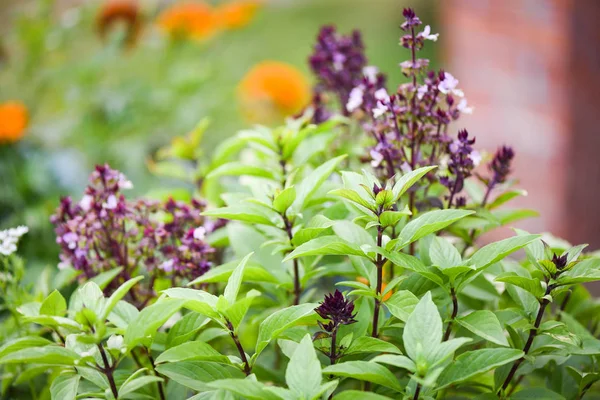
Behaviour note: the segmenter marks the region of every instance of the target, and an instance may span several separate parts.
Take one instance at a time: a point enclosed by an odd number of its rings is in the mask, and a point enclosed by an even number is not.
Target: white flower
[[[119,188],[122,189],[132,189],[133,187],[133,185],[131,181],[127,179],[125,175],[121,173],[119,176]]]
[[[464,94],[461,90],[457,89],[458,82],[460,82],[449,73],[445,72],[444,76],[444,80],[438,84],[438,89],[441,93],[446,94],[451,93],[456,95],[463,98]]]
[[[387,108],[383,103],[379,101],[377,104],[377,107],[372,109],[372,111],[374,118],[378,118],[387,112],[388,109]]]
[[[25,226],[18,226],[18,227],[0,231],[0,254],[8,256],[17,251],[17,244],[21,236],[28,232],[28,228]]]
[[[193,235],[194,239],[199,240],[205,240],[206,230],[204,227],[199,227],[194,230]]]
[[[410,165],[409,165],[406,161],[401,164],[400,168],[403,173],[406,174],[412,171],[412,169]]]
[[[371,165],[375,168],[379,166],[384,159],[384,156],[379,152],[375,150],[370,150],[370,154],[372,158]]]
[[[377,79],[377,75],[379,71],[377,67],[375,66],[367,66],[363,68],[363,75],[367,78],[368,82],[373,84],[376,83]]]
[[[363,99],[363,95],[364,93],[362,88],[360,87],[356,87],[351,90],[351,91],[349,95],[349,99],[347,103],[346,108],[348,112],[352,112],[362,105]]]
[[[117,206],[118,202],[116,196],[111,194],[108,198],[107,201],[108,202],[103,203],[103,208],[106,209],[115,209]]]
[[[170,272],[174,270],[173,269],[174,262],[172,259],[164,262],[159,266],[159,268],[166,272]]]
[[[424,28],[423,32],[419,33],[419,36],[424,38],[425,39],[435,41],[437,41],[439,34],[431,34],[431,29],[429,25],[428,25]]]
[[[124,344],[124,340],[123,336],[119,335],[112,335],[107,341],[107,345],[108,349],[120,350],[123,346]]]
[[[70,266],[70,264],[66,262],[62,261],[59,263],[58,263],[57,267],[59,270],[63,270],[69,268]]]
[[[77,246],[78,236],[76,233],[72,232],[68,232],[62,236],[62,240],[67,244],[68,248],[72,250],[76,248]]]
[[[93,201],[93,196],[87,195],[88,194],[84,195],[79,203],[79,205],[83,211],[88,211],[91,209],[91,205]]]
[[[474,150],[470,153],[469,157],[472,161],[475,167],[479,165],[482,159],[482,157],[480,153],[478,151]]]
[[[417,90],[417,97],[420,101],[422,99],[427,92],[428,90],[428,86],[426,85],[421,85]]]
[[[457,106],[457,108],[461,113],[468,114],[472,114],[473,112],[473,107],[468,106],[467,101],[465,98],[462,98],[459,102]]]
[[[380,88],[382,89],[378,89],[374,94],[375,99],[379,100],[380,101],[385,102],[389,101],[389,96],[386,89],[384,88]]]

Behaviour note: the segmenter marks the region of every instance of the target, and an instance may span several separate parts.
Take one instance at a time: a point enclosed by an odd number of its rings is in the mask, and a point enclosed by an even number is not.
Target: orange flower
[[[240,101],[245,115],[250,121],[258,123],[271,123],[278,122],[283,118],[300,112],[308,103],[310,99],[310,86],[304,75],[292,66],[285,63],[273,61],[265,61],[258,64],[249,71],[241,81],[238,92]]]
[[[366,278],[362,277],[358,277],[356,280],[359,282],[366,284],[364,285],[369,285],[369,281]],[[383,302],[387,301],[392,295],[393,290],[384,295],[383,300]],[[387,287],[387,284],[384,282],[382,282],[382,292],[385,292],[385,288]]]
[[[126,41],[127,45],[131,47],[135,44],[141,30],[141,18],[137,1],[133,0],[109,0],[104,3],[97,16],[97,27],[100,37],[105,39],[112,26],[120,22],[124,22],[127,28]]]
[[[259,2],[250,0],[247,1],[241,0],[224,4],[218,7],[216,11],[218,17],[221,25],[226,28],[233,29],[244,27],[249,23],[254,16],[259,5]]]
[[[23,135],[28,122],[28,111],[24,104],[16,101],[10,101],[0,104],[0,143],[13,143],[19,141]]]
[[[218,19],[212,7],[204,3],[186,3],[176,4],[165,10],[159,15],[157,23],[162,30],[173,38],[182,38],[205,39],[213,35],[218,30]]]

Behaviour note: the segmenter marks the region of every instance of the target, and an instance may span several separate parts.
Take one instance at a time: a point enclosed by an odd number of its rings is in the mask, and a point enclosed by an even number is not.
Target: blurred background
[[[398,44],[403,6],[414,7],[423,21],[441,34],[438,42],[427,46],[422,57],[431,59],[433,68],[443,67],[458,78],[475,113],[461,119],[455,129],[466,127],[477,139],[477,147],[493,152],[499,144],[513,145],[517,151],[515,174],[530,194],[517,205],[540,210],[541,216],[518,225],[534,232],[549,231],[574,243],[587,242],[597,249],[600,245],[600,213],[596,204],[600,189],[600,166],[596,154],[600,147],[597,92],[599,66],[597,17],[600,13],[600,0],[317,0],[209,1],[143,0],[135,1],[33,0],[0,0],[0,142],[0,216],[0,228],[24,223],[32,230],[23,243],[22,254],[37,265],[55,265],[58,251],[48,218],[64,194],[80,197],[94,164],[107,162],[124,172],[134,183],[134,193],[141,194],[181,184],[152,174],[156,150],[192,130],[206,116],[211,121],[201,142],[205,154],[240,129],[267,117],[255,109],[264,99],[254,96],[256,81],[274,76],[293,81],[294,91],[273,93],[288,113],[305,105],[311,80],[307,60],[321,24],[333,24],[344,34],[355,28],[362,31],[370,63],[389,75],[390,88],[404,81],[397,65],[409,56]]]

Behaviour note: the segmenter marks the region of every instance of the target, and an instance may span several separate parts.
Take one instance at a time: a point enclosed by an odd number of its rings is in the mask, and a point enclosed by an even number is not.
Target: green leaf
[[[126,398],[127,395],[134,392],[141,387],[145,387],[150,384],[154,382],[162,382],[163,378],[157,376],[147,375],[148,376],[143,376],[125,381],[123,385],[119,388],[118,393],[119,398]]]
[[[504,334],[503,330],[497,317],[494,313],[488,310],[480,310],[463,317],[456,318],[456,322],[465,328],[478,336],[498,345],[504,346],[508,346],[508,342]]]
[[[521,196],[527,196],[527,191],[523,190],[512,190],[503,193],[494,199],[494,201],[490,203],[487,207],[491,210],[496,208],[516,197]]]
[[[398,179],[392,189],[393,194],[394,202],[397,202],[402,195],[420,179],[429,172],[438,167],[434,166],[429,166],[416,169],[405,174]]]
[[[262,322],[259,327],[256,349],[256,356],[267,346],[270,341],[275,339],[282,333],[289,328],[298,324],[307,316],[316,315],[313,310],[319,305],[314,303],[307,303],[286,308],[273,313]]]
[[[406,216],[411,214],[407,207],[401,211],[385,211],[380,215],[379,220],[383,227],[392,227],[396,226],[401,219]]]
[[[297,193],[296,198],[293,204],[294,210],[299,211],[303,210],[307,205],[312,195],[318,190],[325,180],[329,177],[336,167],[347,155],[342,155],[326,162],[318,167],[307,176],[298,184],[296,186],[296,191]]]
[[[423,237],[440,230],[465,217],[474,213],[474,211],[467,210],[446,209],[442,210],[437,210],[426,212],[411,220],[401,231],[399,237],[399,249],[403,248],[413,242],[417,241]]]
[[[208,383],[207,386],[211,388],[227,390],[245,399],[254,400],[276,400],[280,398],[265,390],[265,385],[260,382],[247,378],[245,379],[224,379]]]
[[[542,287],[539,280],[516,275],[515,273],[510,273],[497,277],[495,280],[499,282],[503,282],[511,284],[520,287],[528,292],[532,294],[537,298],[544,296],[545,291]]]
[[[14,339],[5,343],[0,349],[0,359],[8,354],[24,349],[34,347],[41,347],[55,343],[47,339],[41,337],[35,336],[28,336]]]
[[[442,237],[436,236],[432,240],[429,252],[430,259],[434,265],[444,269],[460,265],[462,262],[461,256],[457,249],[446,239]]]
[[[545,388],[528,388],[515,393],[510,396],[510,400],[565,400],[565,397],[557,393]]]
[[[272,220],[260,210],[256,207],[252,207],[252,204],[246,205],[238,205],[209,210],[203,212],[202,215],[216,218],[220,218],[245,222],[253,224],[260,224],[272,226],[275,226],[275,222]]]
[[[204,391],[208,388],[207,384],[218,380],[236,378],[240,378],[244,375],[239,371],[231,367],[221,365],[215,362],[203,361],[181,361],[183,362],[161,364],[156,367],[157,372],[165,376],[182,385],[197,391]]]
[[[561,274],[557,281],[561,285],[565,285],[569,284],[591,282],[600,280],[600,259],[596,258],[589,258],[578,263],[570,270]]]
[[[211,268],[210,270],[188,284],[188,286],[204,283],[226,282],[232,274],[235,269],[239,264],[239,261],[234,261]],[[249,261],[244,269],[242,282],[256,282],[279,283],[278,279],[260,265],[251,261]]]
[[[285,378],[289,389],[298,394],[300,398],[309,399],[313,399],[319,391],[322,379],[321,372],[321,365],[313,346],[311,338],[308,333],[300,342],[291,358],[286,370]]]
[[[88,281],[93,282],[98,285],[99,288],[103,290],[122,272],[123,268],[122,267],[118,267],[113,269],[99,274]]]
[[[375,393],[356,390],[346,390],[334,396],[334,400],[391,400],[391,398]]]
[[[109,298],[105,304],[101,315],[99,319],[103,322],[105,320],[116,305],[129,291],[135,284],[144,278],[143,276],[138,276],[127,281],[122,284]]]
[[[224,290],[224,296],[231,306],[236,302],[237,296],[242,282],[242,278],[244,273],[244,269],[248,261],[253,254],[254,253],[250,253],[243,259],[232,273]]]
[[[185,307],[191,310],[207,316],[216,320],[220,319],[220,314],[216,312],[216,307],[218,299],[216,296],[201,290],[182,288],[172,288],[162,291],[169,297],[177,299],[186,300]]]
[[[381,365],[372,362],[362,361],[349,361],[329,366],[323,369],[323,374],[346,377],[370,382],[384,386],[399,392],[403,392],[403,388],[399,385],[398,380],[388,369]]]
[[[541,236],[539,235],[525,235],[521,236],[516,236],[486,245],[473,254],[469,261],[469,263],[476,266],[477,270],[481,270],[499,261],[514,252],[526,246]]]
[[[416,306],[419,302],[419,299],[411,292],[407,290],[400,290],[395,293],[387,300],[383,303],[388,309],[392,315],[404,322],[406,322]]]
[[[374,203],[360,196],[361,195],[354,190],[345,188],[339,188],[329,192],[330,195],[338,196],[349,200],[355,204],[359,205],[363,207],[368,210],[375,211],[376,207]]]
[[[347,355],[359,353],[372,353],[376,352],[381,353],[388,353],[401,354],[401,351],[395,346],[391,343],[387,342],[383,340],[367,336],[361,336],[352,341],[351,345],[349,347],[344,353],[344,355]]]
[[[298,257],[320,255],[350,255],[365,256],[365,254],[358,245],[346,241],[336,236],[333,235],[327,236],[318,237],[297,247],[297,248],[285,257],[283,261],[288,261]]]
[[[334,233],[343,240],[353,244],[360,248],[360,246],[367,245],[374,246],[376,245],[374,237],[368,231],[354,223],[349,221],[337,221],[333,226]]]
[[[384,354],[376,357],[371,360],[371,362],[375,362],[380,363],[391,365],[400,368],[405,369],[411,372],[415,372],[417,368],[415,362],[405,356],[401,355],[388,354]]]
[[[194,312],[190,312],[174,324],[169,330],[166,341],[166,347],[167,349],[181,344],[192,338],[203,326],[210,322],[210,319],[203,315]]]
[[[61,374],[53,380],[50,388],[51,400],[76,400],[77,392],[79,384],[80,376],[73,374]]]
[[[60,346],[49,345],[44,347],[35,347],[25,348],[8,354],[0,359],[0,364],[13,364],[17,363],[34,364],[61,365],[74,365],[75,361],[80,358],[78,354],[72,351]]]
[[[413,360],[417,360],[423,357],[428,358],[428,355],[433,353],[435,349],[440,343],[442,339],[442,320],[436,307],[431,298],[431,292],[427,292],[419,302],[407,320],[403,335],[403,340],[405,349],[409,357]]]
[[[334,221],[322,215],[316,215],[311,219],[305,227],[295,232],[293,236],[292,243],[294,246],[298,246],[313,239],[317,237],[324,232],[334,225]]]
[[[271,179],[275,179],[274,175],[269,169],[258,166],[244,164],[240,162],[229,162],[231,163],[224,164],[212,170],[206,177],[208,179],[224,176],[252,176],[266,178]]]
[[[296,197],[296,192],[295,187],[291,186],[278,193],[275,197],[273,201],[273,208],[279,212],[279,213],[284,214],[287,210],[293,203]]]
[[[156,363],[159,364],[168,362],[193,361],[191,360],[206,361],[212,361],[224,364],[230,364],[229,358],[221,354],[208,344],[200,341],[193,341],[184,343],[166,350],[156,359]]]
[[[495,348],[485,349],[470,351],[462,354],[444,370],[438,380],[439,389],[453,384],[464,381],[470,378],[511,362],[515,361],[523,356],[524,353],[520,350],[515,349]]]
[[[54,316],[63,316],[67,309],[66,301],[65,300],[58,290],[54,290],[42,303],[40,307],[40,314]]]
[[[130,323],[125,333],[124,339],[129,349],[133,348],[139,343],[153,338],[160,327],[187,302],[181,299],[161,298],[155,303],[144,309],[138,314],[137,318]]]

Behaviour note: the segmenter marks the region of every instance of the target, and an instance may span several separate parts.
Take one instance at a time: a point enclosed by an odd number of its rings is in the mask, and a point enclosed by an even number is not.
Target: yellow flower
[[[273,61],[264,61],[253,67],[245,76],[240,83],[238,91],[240,101],[244,114],[251,122],[260,123],[275,123],[286,117],[300,112],[310,101],[310,86],[304,75],[294,67],[285,63]]]
[[[0,143],[13,143],[19,141],[23,135],[28,122],[28,111],[24,104],[16,101],[9,101],[0,104]]]
[[[230,29],[240,28],[246,26],[253,18],[259,5],[259,2],[250,0],[247,1],[241,0],[223,4],[215,10],[216,12],[221,26]]]
[[[159,28],[169,35],[174,38],[182,38],[205,39],[211,37],[219,29],[219,22],[216,14],[211,6],[201,2],[195,3],[184,3],[176,4],[163,11],[159,16],[157,21]]]
[[[142,24],[137,1],[133,0],[107,0],[100,9],[97,18],[97,27],[100,37],[104,39],[112,27],[119,22],[125,23],[127,31],[125,39],[128,46],[134,46],[140,33]]]

